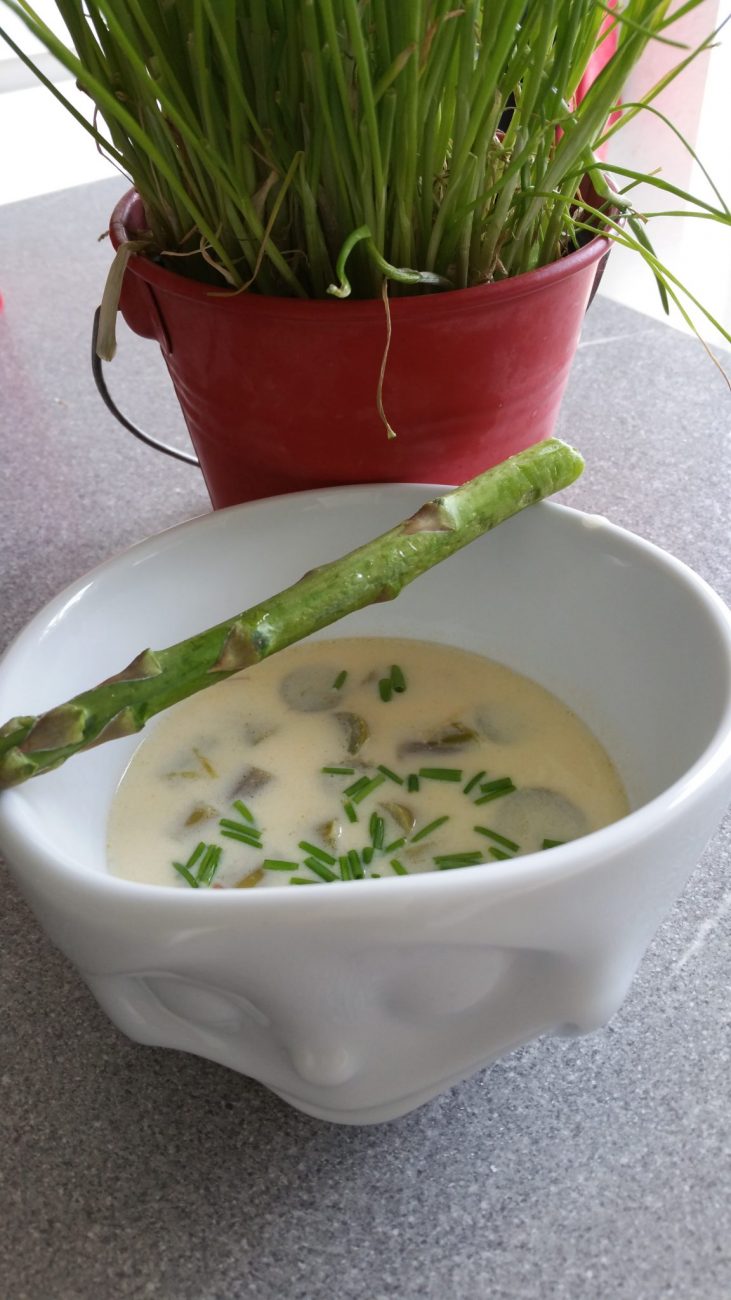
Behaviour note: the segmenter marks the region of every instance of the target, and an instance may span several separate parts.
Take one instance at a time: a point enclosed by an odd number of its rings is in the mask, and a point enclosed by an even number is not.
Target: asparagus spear
[[[375,602],[394,599],[414,578],[525,507],[573,482],[584,468],[581,456],[566,444],[554,439],[538,443],[450,492],[424,504],[414,515],[351,553],[311,571],[292,586],[227,621],[162,650],[145,649],[120,673],[41,715],[13,718],[0,728],[0,788],[11,786],[58,766],[76,752],[141,730],[150,717],[171,705],[259,661],[356,610]]]

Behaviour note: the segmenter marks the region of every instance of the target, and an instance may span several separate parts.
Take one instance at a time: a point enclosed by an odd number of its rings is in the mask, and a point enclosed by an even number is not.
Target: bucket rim
[[[415,297],[389,299],[391,315],[397,318],[436,317],[479,310],[541,291],[597,266],[611,247],[611,239],[605,235],[597,235],[586,244],[547,265],[498,282]],[[329,316],[334,311],[346,314],[351,321],[359,318],[382,317],[384,308],[381,299],[306,299],[230,291],[183,277],[139,254],[133,254],[128,261],[126,270],[150,285],[159,293],[195,301],[204,306],[256,312],[281,318],[313,318]],[[142,202],[138,192],[132,187],[118,201],[111,214],[109,234],[115,253],[122,243],[139,235],[139,226],[134,221],[134,209]]]

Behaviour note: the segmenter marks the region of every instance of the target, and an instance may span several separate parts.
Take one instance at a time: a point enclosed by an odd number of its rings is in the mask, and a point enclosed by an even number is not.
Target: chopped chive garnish
[[[206,844],[203,842],[199,842],[189,858],[185,864],[186,868],[190,870],[204,852],[206,848]]]
[[[359,803],[377,788],[384,783],[386,778],[381,773],[379,775],[367,780],[365,785],[363,786],[351,796],[354,804]]]
[[[419,776],[412,773],[407,777],[407,790],[412,793],[420,791],[420,783]]]
[[[384,765],[379,765],[377,770],[390,780],[400,785],[404,785],[404,778],[400,776]]]
[[[343,881],[350,881],[353,879],[347,855],[341,855],[338,860],[339,862],[341,877]]]
[[[513,855],[502,850],[496,847],[490,847],[489,852],[490,856],[497,860],[512,860]]]
[[[185,865],[174,861],[172,865],[177,872],[184,878],[191,887],[198,888],[199,886],[198,882]]]
[[[371,827],[371,836],[373,847],[378,850],[382,849],[385,835],[385,822],[382,816],[376,816],[375,826]]]
[[[351,767],[325,766],[321,768],[321,772],[328,774],[341,775],[354,775],[355,769]]]
[[[383,677],[379,681],[378,686],[380,698],[384,702],[388,702],[392,699],[393,688],[391,680],[392,679]]]
[[[368,783],[370,778],[364,775],[345,789],[344,793],[347,797],[351,797],[355,794]]]
[[[515,852],[519,852],[519,844],[487,827],[477,826],[472,827],[474,831],[483,835],[506,848]]]
[[[261,837],[261,832],[258,828],[241,823],[230,819],[223,818],[218,822],[222,829],[234,830],[246,835],[260,839]]]
[[[474,806],[480,806],[514,792],[516,788],[512,782],[507,786],[495,789],[483,795],[474,801]]]
[[[333,683],[333,689],[340,690],[346,681],[348,674],[347,670],[341,670],[337,675]]]
[[[290,877],[289,885],[314,885],[320,882],[306,878],[296,877]]]
[[[504,777],[483,783],[480,788],[483,793],[489,793],[493,791],[510,788],[515,789],[512,778],[508,777]]]
[[[477,865],[483,861],[483,856],[481,852],[477,851],[470,851],[466,852],[445,855],[435,856],[433,860],[440,870],[445,870]]]
[[[403,693],[406,689],[406,680],[403,671],[399,665],[395,664],[391,666],[390,675],[390,679],[393,690],[398,693]]]
[[[379,815],[375,811],[371,813],[369,821],[369,833],[372,839],[375,830],[379,819]]]
[[[260,838],[248,835],[239,830],[222,829],[220,834],[224,837],[245,844],[250,847],[261,849],[262,846]]]
[[[321,848],[312,844],[307,841],[300,841],[298,847],[304,852],[312,856],[322,862],[330,866],[336,864],[336,858]]]
[[[544,839],[542,843],[542,849],[547,849],[564,845],[567,842],[554,839]]]
[[[199,885],[209,885],[218,867],[222,850],[220,846],[214,845],[208,845],[200,863],[197,874],[197,878]]]
[[[425,838],[436,829],[448,821],[450,816],[444,815],[429,823],[423,827],[411,837],[413,843]]]
[[[472,790],[482,779],[487,773],[483,770],[474,775],[464,786],[464,793],[469,794]]]
[[[323,880],[329,882],[334,881],[338,879],[337,875],[327,866],[315,857],[310,856],[304,859],[304,865],[308,867],[312,872]]]
[[[356,850],[350,850],[347,855],[353,879],[364,879],[364,874],[359,855]]]
[[[266,870],[287,871],[293,871],[298,868],[299,863],[294,861],[271,859],[265,859],[262,863],[262,868]]]
[[[394,858],[390,860],[390,865],[396,875],[404,875],[409,874],[409,872],[398,859]]]
[[[251,823],[254,823],[255,819],[252,813],[242,800],[236,800],[233,804],[233,806],[245,820]]]
[[[369,865],[373,859],[375,850],[374,850],[373,846],[367,846],[363,848],[361,856],[364,864]]]
[[[371,873],[370,879],[374,879],[373,880],[381,878],[380,873]]]
[[[358,815],[356,810],[350,801],[346,801],[344,804],[344,810],[348,819],[352,823],[358,822]]]
[[[394,852],[406,844],[406,838],[402,837],[392,842],[388,845],[384,847],[383,852],[387,854]]]
[[[424,767],[419,769],[419,776],[424,779],[427,779],[452,782],[461,782],[463,777],[463,773],[461,769],[444,768],[434,767]]]

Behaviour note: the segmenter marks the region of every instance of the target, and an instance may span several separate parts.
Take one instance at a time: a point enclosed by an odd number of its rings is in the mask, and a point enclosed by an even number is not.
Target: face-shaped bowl
[[[309,1114],[345,1123],[378,1122],[407,1112],[517,1044],[541,1034],[595,1030],[619,1007],[646,946],[720,820],[731,790],[731,616],[717,596],[687,568],[654,547],[598,518],[545,503],[525,512],[424,576],[391,604],[367,608],[324,635],[402,635],[451,643],[483,653],[539,681],[573,707],[603,743],[623,776],[633,811],[620,822],[564,847],[482,867],[330,888],[203,892],[139,885],[106,874],[105,823],[115,787],[138,740],[117,741],[74,759],[59,770],[0,795],[0,843],[25,894],[51,937],[76,965],[115,1024],[136,1041],[185,1049],[253,1076]],[[390,527],[430,495],[422,486],[337,488],[267,500],[200,518],[136,546],[69,588],[39,614],[9,650],[0,668],[0,717],[43,710],[118,670],[145,646],[164,646],[265,598],[306,571]]]

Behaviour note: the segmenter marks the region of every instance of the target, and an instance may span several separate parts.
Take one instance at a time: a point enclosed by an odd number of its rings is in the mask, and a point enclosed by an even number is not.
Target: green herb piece
[[[513,855],[502,850],[496,847],[492,847],[488,850],[490,855],[490,856],[497,860],[512,860]]]
[[[226,818],[221,818],[218,825],[223,829],[232,830],[256,839],[261,839],[261,832],[257,827],[249,825]]]
[[[299,862],[285,860],[271,859],[264,859],[261,865],[264,870],[269,870],[282,871],[286,872],[295,870],[299,867]]]
[[[308,867],[312,872],[323,880],[329,882],[333,882],[339,878],[331,869],[315,857],[310,856],[304,859],[304,865]]]
[[[207,847],[205,842],[199,842],[195,847],[185,865],[188,870],[192,870],[193,867],[197,862]]]
[[[303,840],[298,843],[298,847],[304,852],[329,866],[335,865],[337,859],[326,851],[319,847]]]
[[[412,843],[415,843],[426,838],[430,834],[439,827],[449,820],[449,815],[443,815],[424,826],[412,836]]]
[[[242,800],[238,799],[234,801],[233,806],[240,815],[247,821],[253,824],[255,821],[254,815]]]
[[[325,766],[321,768],[321,772],[327,774],[342,775],[354,775],[355,769],[351,767]]]
[[[364,774],[349,786],[345,788],[344,792],[345,796],[350,797],[359,792],[363,787],[369,783],[370,778]]]
[[[404,785],[404,778],[400,776],[385,765],[378,765],[377,770],[381,773],[388,779],[400,785]]]
[[[390,860],[390,865],[396,875],[405,875],[409,874],[408,870],[398,859],[394,858]]]
[[[483,769],[470,779],[464,787],[464,793],[469,794],[472,790],[482,779],[487,774]]]
[[[348,820],[352,823],[356,823],[358,820],[358,815],[356,810],[350,801],[346,801],[343,806]]]
[[[348,676],[347,670],[341,670],[337,675],[333,683],[333,689],[340,690],[343,686]]]
[[[433,860],[440,870],[445,870],[477,865],[483,862],[483,854],[479,851],[466,851],[466,852],[435,856]]]
[[[388,702],[392,699],[393,688],[391,680],[392,679],[383,677],[378,681],[378,688],[380,697],[383,702]]]
[[[486,794],[498,790],[509,788],[515,789],[512,778],[508,777],[503,777],[481,784],[481,791]]]
[[[359,854],[356,850],[350,850],[347,855],[353,879],[364,879],[364,873]]]
[[[339,858],[340,873],[343,881],[350,881],[353,879],[347,855],[341,855]]]
[[[548,849],[556,847],[562,846],[567,842],[553,839],[544,839],[542,843],[542,849]]]
[[[192,888],[198,888],[199,886],[198,882],[186,866],[173,860],[172,866],[187,882]]]
[[[402,837],[385,846],[383,850],[384,854],[388,854],[392,852],[395,852],[406,844],[406,838]]]
[[[404,673],[400,666],[393,664],[390,670],[390,680],[394,692],[401,693],[405,692],[406,688],[406,681]]]
[[[516,788],[511,778],[504,778],[497,781],[485,784],[481,788],[484,792],[481,797],[474,801],[474,806],[480,806],[514,792]]]
[[[368,824],[368,831],[374,849],[381,849],[384,844],[384,839],[386,824],[380,815],[376,813],[371,813],[371,820]]]
[[[221,830],[222,837],[226,838],[253,848],[260,850],[262,847],[261,841],[251,837],[248,837],[240,833],[228,830]]]
[[[352,801],[354,804],[359,803],[373,792],[377,788],[384,783],[386,778],[381,773],[367,781],[365,785],[352,796]]]
[[[419,792],[420,786],[420,781],[418,775],[411,773],[407,779],[407,790],[411,793]]]
[[[313,880],[307,878],[295,877],[294,876],[290,878],[289,885],[315,885],[319,883],[319,881]]]
[[[370,865],[373,859],[375,851],[373,845],[363,847],[361,855],[362,860],[365,865]]]
[[[461,769],[422,767],[419,771],[420,778],[447,782],[461,782],[463,777],[463,773]]]
[[[519,852],[519,844],[500,834],[489,828],[475,825],[473,828],[474,831],[492,840],[503,847],[515,852]]]
[[[380,873],[371,873],[370,878],[371,879],[375,880],[376,879],[380,879],[381,877]]]
[[[222,851],[221,847],[217,845],[208,845],[200,861],[197,873],[197,878],[199,885],[209,885],[218,868]]]

